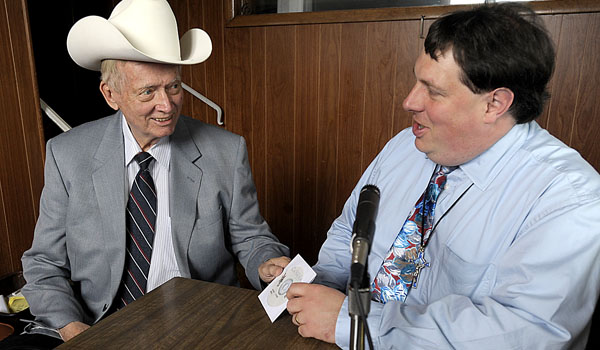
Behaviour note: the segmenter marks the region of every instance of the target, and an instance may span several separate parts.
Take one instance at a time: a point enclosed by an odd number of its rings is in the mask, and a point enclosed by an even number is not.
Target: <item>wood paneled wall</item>
[[[182,32],[192,27],[201,27],[209,33],[213,41],[213,55],[205,63],[184,69],[184,81],[223,107],[227,129],[242,135],[247,139],[249,154],[262,212],[277,235],[296,253],[300,253],[313,264],[327,231],[362,172],[388,139],[410,123],[410,117],[402,109],[401,104],[414,82],[413,65],[421,46],[419,17],[414,10],[402,20],[359,19],[353,11],[354,20],[316,24],[234,27],[229,26],[231,5],[228,0],[170,0]],[[3,88],[0,100],[5,119],[0,128],[0,273],[21,270],[20,255],[31,243],[43,178],[43,136],[25,0],[0,0],[0,83]],[[579,151],[596,169],[600,169],[600,155],[596,133],[599,128],[600,25],[600,9],[589,1],[582,1],[586,12],[566,14],[546,10],[543,17],[558,48],[557,67],[551,86],[552,98],[539,122],[555,135]],[[216,125],[215,112],[203,103],[188,96],[184,113]],[[73,126],[81,123],[79,111],[87,107],[76,105],[78,99],[70,99],[75,105],[65,111],[75,115],[75,120],[68,120]],[[74,21],[84,14],[76,2],[69,17]],[[116,0],[105,0],[100,6],[113,6]],[[39,73],[40,85],[46,78],[46,73]],[[568,1],[576,8],[578,1]],[[45,60],[55,55],[44,55]],[[69,97],[58,96],[59,101]]]
[[[224,111],[226,128],[246,137],[262,212],[278,237],[292,248],[293,253],[300,253],[311,263],[316,262],[318,250],[332,221],[338,216],[345,201],[364,169],[392,136],[410,124],[410,117],[402,108],[402,102],[414,83],[413,66],[422,44],[419,19],[314,24],[236,27],[227,27],[229,5],[219,0],[171,0],[181,30],[200,25],[213,39],[213,54],[207,62],[184,70],[184,80],[220,105]],[[600,154],[596,134],[600,129],[599,62],[600,13],[555,14],[550,10],[543,16],[558,50],[556,73],[551,83],[552,98],[539,122],[567,144],[578,150],[596,169],[600,169]],[[187,114],[214,123],[214,113],[190,97],[185,108]]]
[[[600,13],[587,13],[555,16],[543,16],[556,44],[557,54],[556,69],[550,88],[552,96],[545,113],[540,120],[540,124],[565,143],[579,151],[587,161],[600,171],[600,140],[598,136],[600,126]]]
[[[311,262],[316,262],[316,254],[328,228],[337,215],[362,172],[387,141],[397,132],[408,125],[410,119],[401,107],[402,97],[409,88],[397,83],[412,75],[412,65],[418,53],[419,43],[417,29],[404,22],[370,24],[359,23],[249,28],[227,28],[226,33],[227,66],[226,75],[227,83],[226,108],[233,104],[240,115],[226,114],[226,120],[232,130],[250,138],[253,169],[259,168],[266,178],[258,181],[263,211],[276,234],[293,247],[294,252],[300,252]],[[412,33],[417,40],[400,40],[402,33]],[[243,73],[248,83],[240,84],[238,79]],[[388,40],[402,44],[389,45]]]
[[[33,59],[25,0],[0,0],[0,86],[3,90],[0,94],[0,111],[2,111],[2,120],[0,127],[0,276],[10,272],[21,270],[20,258],[24,250],[29,248],[38,211],[38,204],[43,182],[43,138]]]

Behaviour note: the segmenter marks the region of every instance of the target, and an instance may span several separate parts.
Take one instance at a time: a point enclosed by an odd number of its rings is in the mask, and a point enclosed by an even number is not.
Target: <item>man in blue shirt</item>
[[[373,242],[368,260],[372,297],[368,322],[375,348],[438,349],[533,349],[584,348],[590,331],[590,321],[599,293],[600,266],[597,262],[600,251],[600,176],[579,154],[542,129],[534,120],[542,111],[547,96],[546,87],[554,67],[553,45],[538,17],[524,5],[503,4],[479,7],[446,15],[433,23],[414,68],[416,83],[402,105],[413,114],[413,126],[399,133],[389,142],[364,173],[329,232],[314,269],[317,273],[316,284],[293,284],[288,291],[288,308],[301,336],[313,337],[348,348],[350,341],[350,320],[346,292],[351,262],[349,249],[359,193],[364,184],[374,184],[381,190],[381,197]],[[444,171],[444,178],[439,183],[436,173]]]

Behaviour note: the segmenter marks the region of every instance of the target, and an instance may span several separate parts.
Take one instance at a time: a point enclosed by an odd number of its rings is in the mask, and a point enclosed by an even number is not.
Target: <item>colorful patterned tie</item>
[[[374,281],[371,286],[373,300],[385,303],[391,300],[404,301],[408,294],[415,281],[421,269],[430,265],[424,259],[421,245],[423,232],[426,243],[431,233],[436,201],[446,182],[446,175],[456,168],[441,167],[438,165],[426,189],[417,202],[414,208],[405,222],[380,268]]]
[[[147,278],[150,265],[155,229],[157,201],[154,183],[148,168],[153,158],[149,153],[139,152],[134,158],[140,167],[131,188],[126,213],[126,250],[125,265],[121,284],[115,301],[117,309],[122,308],[146,293]]]

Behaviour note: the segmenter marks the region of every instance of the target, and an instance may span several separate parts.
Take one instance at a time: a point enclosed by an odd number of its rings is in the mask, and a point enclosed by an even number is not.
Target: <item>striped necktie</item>
[[[122,308],[146,293],[147,278],[150,266],[155,229],[157,206],[157,201],[154,183],[148,168],[153,158],[148,152],[140,152],[134,158],[140,167],[130,190],[126,213],[126,247],[125,264],[121,284],[115,301],[117,309]]]

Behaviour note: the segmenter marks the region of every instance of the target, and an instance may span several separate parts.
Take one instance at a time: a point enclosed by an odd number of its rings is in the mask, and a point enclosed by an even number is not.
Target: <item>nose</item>
[[[413,87],[409,93],[404,100],[402,105],[404,110],[410,112],[419,112],[422,108],[422,101],[421,97],[423,89],[419,89],[419,85],[417,82]]]
[[[172,100],[172,96],[171,96],[163,89],[161,89],[156,92],[155,99],[155,108],[159,111],[166,113],[170,113],[173,109],[174,108],[174,104]]]

